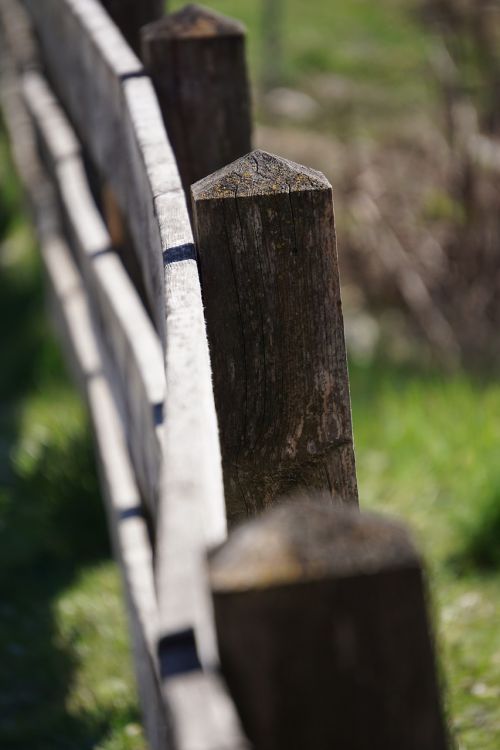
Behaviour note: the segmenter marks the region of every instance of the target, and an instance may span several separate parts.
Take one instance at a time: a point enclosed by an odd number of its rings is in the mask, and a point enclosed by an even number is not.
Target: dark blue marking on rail
[[[122,74],[119,76],[119,80],[123,82],[124,81],[135,78],[139,78],[147,76],[147,74],[144,68],[140,68],[142,69],[136,71],[132,71]]]
[[[164,415],[163,402],[160,402],[153,405],[153,414],[154,426],[158,426],[162,424],[164,419]]]
[[[189,243],[166,249],[163,252],[163,261],[165,266],[177,262],[188,260],[197,260],[195,247],[193,243]]]
[[[122,520],[127,520],[131,518],[144,518],[144,512],[141,506],[137,505],[120,511],[119,514],[119,520],[124,521]]]
[[[193,629],[187,629],[173,634],[162,637],[159,642],[158,647],[158,652],[160,664],[160,674],[162,679],[167,679],[178,675],[200,670],[202,669],[197,651],[195,637]]]
[[[110,246],[95,251],[91,253],[91,258],[96,258],[110,253],[114,251],[114,249]]]

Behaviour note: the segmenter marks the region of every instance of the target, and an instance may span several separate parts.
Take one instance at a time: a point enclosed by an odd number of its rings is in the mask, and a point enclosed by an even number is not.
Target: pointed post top
[[[146,26],[142,31],[143,37],[147,42],[149,36],[153,36],[155,40],[164,39],[195,39],[217,37],[228,37],[241,36],[245,34],[245,28],[243,24],[203,6],[195,4],[188,4],[178,11],[172,13],[157,21]]]
[[[247,197],[259,195],[268,195],[287,194],[306,191],[327,190],[331,189],[331,185],[322,173],[296,163],[261,150],[255,150],[196,183],[192,187],[193,200],[197,201],[233,197]]]

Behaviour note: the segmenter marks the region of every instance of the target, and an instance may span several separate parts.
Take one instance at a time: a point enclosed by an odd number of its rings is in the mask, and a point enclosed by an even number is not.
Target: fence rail
[[[100,333],[116,384],[115,390],[125,419],[127,439],[139,485],[152,519],[156,520],[160,480],[162,443],[163,407],[165,396],[165,376],[161,346],[157,335],[135,288],[130,280],[118,255],[113,249],[111,239],[89,189],[82,156],[75,134],[42,75],[31,71],[23,77],[22,94],[48,171],[56,187],[64,226],[70,237],[99,328]]]
[[[150,747],[165,750],[269,750],[340,747],[439,750],[447,746],[419,558],[402,529],[357,513],[357,487],[331,187],[322,174],[251,148],[250,102],[244,56],[244,28],[205,9],[193,5],[162,19],[158,0],[142,4],[140,22],[155,21],[141,31],[126,0],[0,0],[2,111],[38,231],[52,315],[90,411],[113,545],[124,581],[144,723]],[[280,508],[256,521],[245,520],[278,501]],[[227,520],[244,522],[226,541]]]
[[[152,549],[145,519],[141,512],[141,498],[127,450],[125,434],[112,387],[112,377],[102,358],[88,297],[82,277],[71,251],[61,232],[56,193],[38,154],[35,130],[22,96],[22,79],[2,56],[2,113],[12,139],[14,159],[28,197],[38,231],[47,284],[48,300],[55,326],[59,333],[70,365],[88,404],[94,430],[102,484],[116,559],[119,563],[125,590],[136,662],[142,666],[138,673],[144,720],[152,747],[165,747],[166,725],[161,697],[156,653],[158,614],[154,582]],[[8,8],[10,23],[17,8]],[[21,25],[23,17],[16,16]],[[4,30],[6,19],[2,16]]]

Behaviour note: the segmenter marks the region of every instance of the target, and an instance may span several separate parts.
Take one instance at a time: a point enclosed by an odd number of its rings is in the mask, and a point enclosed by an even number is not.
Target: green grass
[[[384,0],[378,3],[371,0],[282,0],[284,25],[282,34],[283,62],[282,78],[284,83],[308,90],[312,77],[325,74],[348,80],[359,105],[363,105],[363,97],[377,92],[386,111],[395,107],[416,109],[429,98],[428,80],[429,76],[428,57],[433,38],[414,18],[416,3],[412,0]],[[247,29],[249,67],[254,84],[261,80],[263,69],[263,27],[262,10],[265,0],[208,0],[207,5],[226,15],[243,21]],[[186,4],[181,0],[170,0],[169,7],[175,11]]]
[[[283,16],[284,22],[283,41],[286,70],[291,79],[313,72],[336,72],[354,79],[369,81],[390,81],[408,86],[408,78],[420,71],[429,40],[428,35],[411,18],[412,0],[387,0],[377,3],[366,0],[337,0],[331,3],[320,0],[285,0]],[[205,4],[224,14],[242,20],[247,27],[250,66],[253,72],[259,71],[260,43],[262,36],[262,14],[263,0],[211,0]],[[180,0],[172,0],[169,4],[172,11],[186,5]]]

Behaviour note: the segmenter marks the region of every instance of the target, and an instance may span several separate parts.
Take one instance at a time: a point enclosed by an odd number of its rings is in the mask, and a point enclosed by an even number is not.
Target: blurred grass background
[[[144,747],[130,661],[118,573],[111,560],[93,460],[91,437],[84,408],[70,383],[44,313],[42,275],[36,245],[24,217],[20,191],[9,158],[5,136],[0,137],[0,325],[2,348],[0,426],[0,727],[0,748],[135,750]],[[462,750],[497,750],[500,740],[500,468],[500,385],[491,375],[445,374],[410,357],[390,356],[391,347],[382,345],[361,358],[353,345],[350,350],[351,385],[361,507],[401,516],[414,531],[427,560],[450,723]],[[434,95],[427,83],[427,57],[432,40],[415,19],[410,3],[402,0],[338,0],[334,2],[289,0],[286,6],[282,76],[286,86],[310,93],[327,82],[340,92],[333,104],[298,125],[308,137],[314,131],[346,139],[366,135],[381,139],[398,129],[402,120],[434,114]],[[254,82],[262,77],[261,5],[253,0],[212,0],[212,7],[243,20],[248,26],[250,65]],[[259,123],[276,127],[280,117],[272,116],[258,98]],[[280,124],[288,128],[286,113]]]

